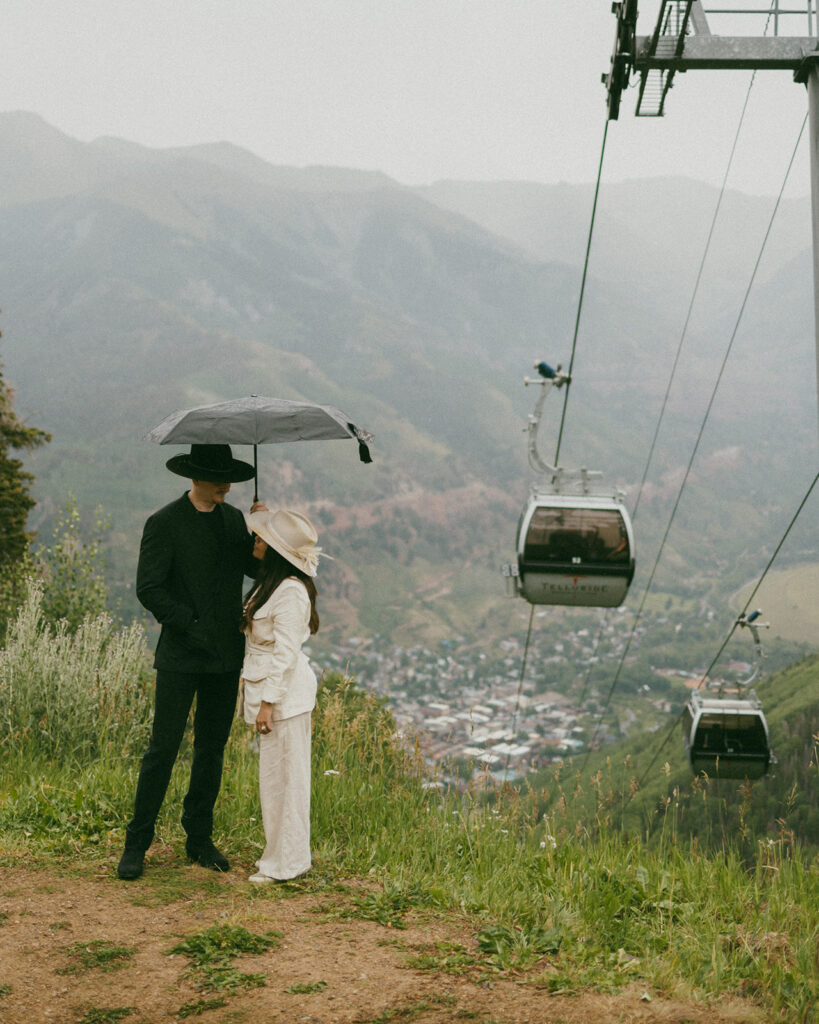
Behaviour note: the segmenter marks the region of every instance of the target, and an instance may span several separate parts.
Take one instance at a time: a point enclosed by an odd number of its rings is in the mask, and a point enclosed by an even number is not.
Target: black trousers
[[[234,716],[238,686],[238,671],[217,674],[168,672],[157,670],[154,716],[150,743],[141,763],[137,787],[133,817],[126,829],[126,846],[144,851],[150,846],[154,836],[155,823],[165,796],[191,707],[195,698],[193,757],[188,790],[183,803],[182,824],[191,843],[195,845],[212,837],[213,809],[221,784],[224,751]]]

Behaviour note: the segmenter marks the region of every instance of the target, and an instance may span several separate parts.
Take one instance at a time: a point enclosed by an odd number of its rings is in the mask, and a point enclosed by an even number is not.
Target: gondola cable
[[[517,563],[503,565],[509,596],[520,596],[532,604],[548,604],[616,607],[622,604],[635,572],[634,543],[630,518],[619,491],[607,494],[593,488],[591,482],[603,474],[586,468],[568,469],[558,464],[567,407],[568,390],[575,357],[592,244],[609,121],[605,122],[573,336],[569,373],[563,373],[559,363],[555,370],[544,360],[534,363],[540,378],[523,380],[525,385],[536,384],[542,388],[527,428],[530,467],[542,478],[550,477],[550,492],[538,484],[533,487],[517,528]],[[537,440],[545,398],[552,387],[561,388],[567,386],[553,466],[539,454]]]
[[[642,477],[631,513],[632,521],[635,521],[653,457],[678,367],[692,314],[723,200],[756,77],[756,69],[751,76],[732,145],[729,155],[702,256],[699,265],[687,312],[655,429],[646,460]],[[593,663],[589,663],[577,705],[582,705],[588,689]],[[597,651],[608,617],[608,610],[603,616],[593,647]],[[767,34],[770,21],[770,14],[763,33]]]
[[[632,519],[635,519],[652,462],[659,434],[664,418],[688,329],[717,222],[737,148],[756,75],[754,70],[750,80],[723,178],[720,191],[714,211],[688,308],[659,415],[636,498],[632,510]]]
[[[593,745],[597,738],[601,722],[609,707],[644,609],[645,603],[652,585],[696,457],[730,355],[732,350],[778,209],[795,160],[808,117],[807,113],[803,120],[764,236],[751,275],[747,288],[704,414],[694,446],[667,525],[627,641],[603,708],[596,721],[595,729],[581,769],[585,769]]]
[[[593,667],[596,662],[597,653],[608,618],[608,608],[602,616],[599,628],[592,645],[592,653],[583,682],[581,692],[576,705],[581,708],[585,699]]]
[[[559,466],[559,458],[565,422],[568,400],[575,358],[579,328],[585,292],[596,215],[609,122],[607,118],[605,124],[599,160],[598,169],[589,228],[575,322],[572,345],[563,404],[554,460],[555,466]]]
[[[555,466],[559,466],[559,457],[566,416],[569,388],[575,357],[589,264],[605,153],[609,121],[606,118],[600,153],[591,214],[576,314],[568,374],[561,378],[561,383],[567,384],[565,392],[555,453]],[[517,727],[523,683],[525,675],[534,617],[534,602],[530,607],[530,615],[519,680],[513,719],[513,733],[517,735]],[[511,751],[507,755],[505,775],[508,775]],[[543,364],[544,368],[554,377],[556,373]]]
[[[817,472],[760,577],[748,598],[740,614],[735,620],[719,649],[701,678],[696,689],[700,691],[724,652],[739,624],[746,618],[748,609],[752,606],[754,599],[797,520],[808,501],[819,479],[819,472]],[[684,710],[674,720],[640,780],[635,792],[641,790],[659,756],[682,718]],[[631,798],[632,793],[624,805],[624,810]]]
[[[572,344],[571,357],[568,374],[560,374],[560,367],[559,365],[556,373],[544,363],[536,364],[543,377],[554,378],[558,378],[555,382],[559,388],[563,382],[567,384],[567,389],[564,399],[559,431],[556,448],[555,462],[557,466],[559,461],[559,457],[566,417],[568,400],[568,386],[571,382],[575,359],[580,320],[581,316],[589,265],[591,247],[602,173],[602,169],[607,137],[608,123],[607,118],[605,126],[602,143],[590,223],[583,269],[579,298]],[[653,440],[651,445],[650,452],[645,471],[638,493],[635,509],[639,503],[643,488],[651,461],[665,410],[679,359],[682,347],[686,334],[694,303],[713,234],[717,218],[724,194],[728,177],[737,145],[738,139],[743,121],[747,110],[750,94],[755,78],[755,73],[751,79],[732,148],[721,189],[718,203],[715,211],[710,230],[706,247],[698,272],[694,291],[692,295],[691,301],[680,341],[680,343],[662,409]],[[570,598],[557,598],[554,592],[546,588],[534,586],[527,587],[518,587],[517,592],[533,603],[576,603]],[[526,556],[526,552],[522,545],[524,534],[522,526],[519,530],[519,541],[521,541],[521,547],[519,547],[518,572],[508,571],[510,567],[504,567],[505,575],[522,577],[524,575],[523,571],[524,567],[523,562]],[[529,635],[527,635],[527,642],[524,652],[524,656],[515,711],[515,724],[517,720],[518,711],[523,678],[525,674],[526,659],[528,655],[529,639]],[[553,578],[557,578],[557,574],[548,572],[545,568],[531,564],[526,566],[526,569],[534,571],[535,575],[543,580],[549,579],[550,574]],[[630,523],[625,507],[621,505],[618,515],[621,521],[624,531],[627,531],[630,539]],[[629,546],[629,548],[632,552],[631,568],[625,580],[625,590],[627,590],[633,571],[633,547]],[[578,603],[599,604],[611,606],[612,602],[609,600],[586,600]],[[523,519],[532,515],[533,509],[537,513],[536,503],[535,499],[531,499],[528,514],[525,510]],[[642,604],[640,611],[634,625],[624,656],[627,652],[630,646],[639,617],[642,613]],[[597,638],[595,645],[595,650],[599,642],[600,638],[605,627],[606,621],[605,616],[601,623]],[[583,686],[583,695],[584,697],[588,685],[591,672],[591,662]],[[552,481],[560,479],[560,469],[554,470],[555,476]],[[539,469],[546,469],[550,468],[541,465],[541,461],[538,457],[536,460]],[[572,560],[579,563],[585,559],[579,557]],[[603,713],[604,714],[608,707],[610,700],[611,692]],[[718,388],[723,368],[724,370],[724,362],[717,383]],[[595,738],[600,724],[599,719],[595,731]],[[654,572],[652,572],[652,576],[648,588],[649,589],[653,580]],[[530,524],[527,519],[526,528],[528,529]],[[618,671],[618,678],[622,665],[622,661]],[[535,419],[530,417],[530,425]],[[530,463],[532,453],[530,445]],[[616,575],[623,575],[619,570]],[[576,589],[577,583],[577,578],[574,582]],[[528,377],[525,383],[530,384]],[[529,630],[531,631],[531,616]],[[706,422],[708,417],[708,413],[706,413]],[[575,530],[579,529],[579,523]],[[756,274],[756,267],[753,273]],[[741,310],[740,317],[743,315]],[[539,406],[537,411],[539,415]],[[596,585],[599,582],[595,580]],[[578,538],[581,536],[577,533]],[[633,544],[632,540],[629,545]],[[763,242],[763,250],[765,243]]]
[[[533,625],[533,621],[535,606],[531,604],[530,609],[530,614],[519,679],[513,718],[513,724],[512,728],[513,738],[517,738],[517,725],[523,686]],[[511,755],[511,750],[508,750],[504,772],[507,782]]]

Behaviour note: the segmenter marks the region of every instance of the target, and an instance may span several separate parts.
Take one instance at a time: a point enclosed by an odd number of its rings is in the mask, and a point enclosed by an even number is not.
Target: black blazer
[[[240,630],[243,577],[255,575],[257,561],[252,557],[253,541],[241,512],[231,505],[219,504],[209,513],[198,512],[186,493],[148,518],[143,532],[138,563],[136,592],[139,600],[154,616],[162,627],[155,654],[154,667],[162,670],[197,673],[239,672],[244,652],[244,636]]]

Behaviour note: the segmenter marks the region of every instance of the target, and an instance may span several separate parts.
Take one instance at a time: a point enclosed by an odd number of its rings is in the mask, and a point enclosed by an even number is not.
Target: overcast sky
[[[440,179],[592,182],[595,178],[605,122],[605,91],[599,77],[608,70],[615,28],[610,0],[6,0],[3,10],[0,109],[33,111],[67,134],[83,140],[110,134],[156,148],[228,140],[280,165],[320,164],[382,170],[404,184],[424,184]],[[625,96],[619,120],[609,129],[603,181],[680,174],[717,184],[722,181],[751,72],[695,72],[678,76],[663,118],[635,119],[633,91]],[[777,193],[807,108],[806,89],[793,83],[789,71],[757,74],[730,185],[750,193]],[[804,140],[787,195],[805,195],[810,190],[807,148]],[[639,34],[652,32],[659,0],[640,0]],[[746,34],[762,35],[765,19],[740,19]],[[736,32],[736,21],[713,15],[713,31]],[[767,6],[766,0],[724,0],[707,6]],[[807,18],[801,17],[788,34],[806,35]],[[792,0],[788,7],[804,7],[806,0]]]

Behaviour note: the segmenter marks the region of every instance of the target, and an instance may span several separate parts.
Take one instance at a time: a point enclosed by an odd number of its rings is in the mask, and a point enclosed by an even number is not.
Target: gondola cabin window
[[[766,748],[766,738],[763,726],[758,715],[715,714],[702,716],[699,722],[693,748],[695,753],[704,752],[727,754],[751,752],[757,752]]]
[[[524,563],[543,562],[558,562],[571,565],[598,564],[628,564],[630,556],[627,530],[621,514],[614,509],[562,508],[541,507],[534,510],[526,536],[523,557]]]

